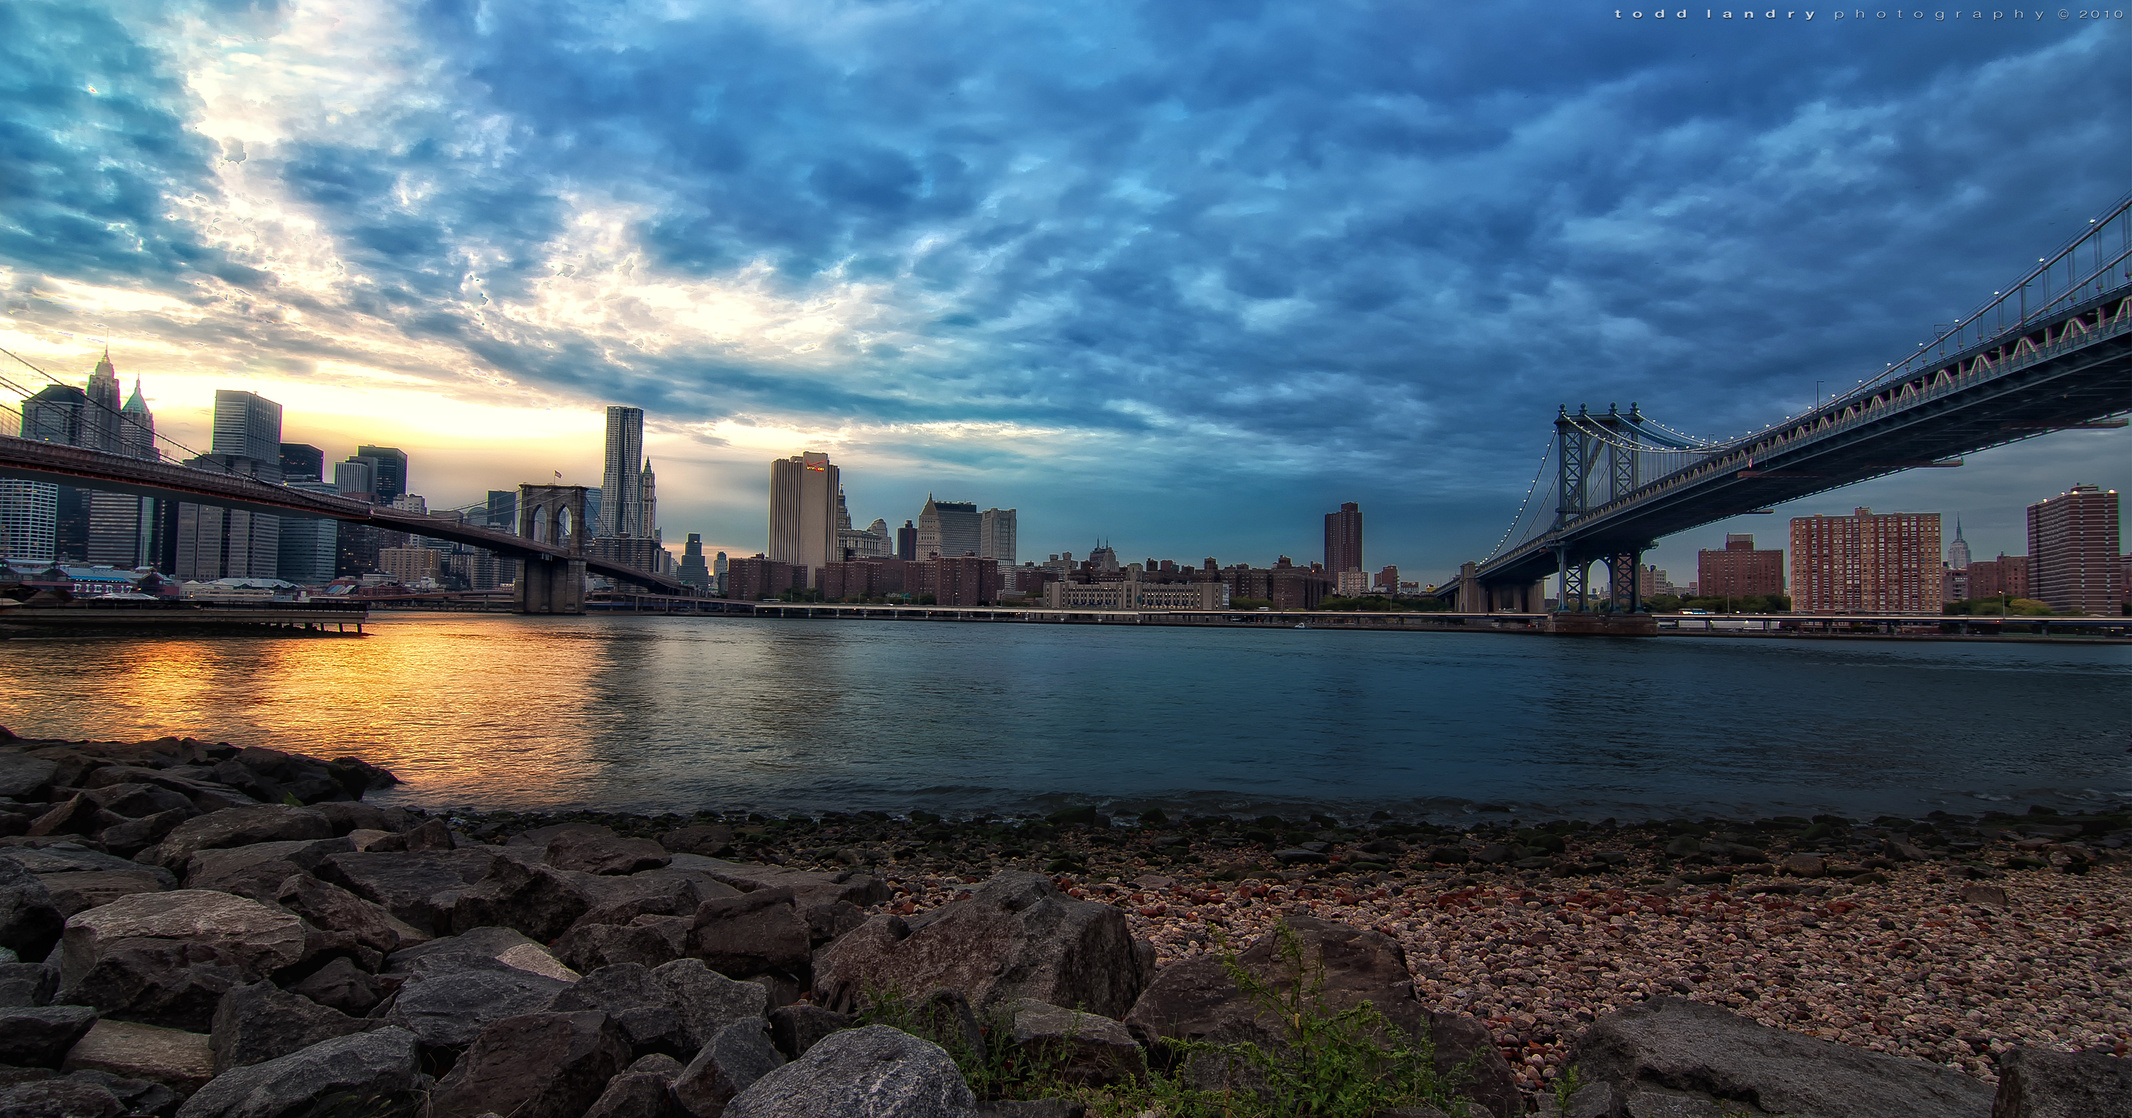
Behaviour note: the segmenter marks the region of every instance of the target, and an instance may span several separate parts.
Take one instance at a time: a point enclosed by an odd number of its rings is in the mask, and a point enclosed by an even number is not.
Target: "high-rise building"
[[[1965,571],[1971,564],[1971,555],[1969,547],[1963,537],[1959,517],[1954,537],[1948,546],[1946,562],[1949,568],[1956,572]]]
[[[238,390],[216,390],[210,452],[212,456],[239,456],[272,466],[278,481],[280,454],[282,415],[282,406],[253,392]]]
[[[1373,589],[1386,594],[1397,594],[1399,587],[1399,571],[1396,565],[1388,565],[1381,569],[1374,580]],[[1211,558],[1207,560],[1207,569],[1213,569],[1214,562]]]
[[[1857,508],[1852,516],[1815,516],[1791,520],[1791,605],[1796,613],[1892,613],[1939,614],[1943,607],[1940,516],[1936,513],[1873,514],[1869,508]],[[1706,583],[1698,588],[1703,596],[1712,596]]]
[[[895,557],[905,561],[915,560],[917,551],[918,530],[910,520],[906,520],[906,524],[896,530],[896,538]]]
[[[824,452],[811,452],[771,462],[768,559],[808,572],[807,579],[825,564],[843,559],[837,544],[837,495],[840,490],[840,472]]]
[[[363,445],[358,447],[354,459],[371,459],[374,470],[374,503],[390,506],[408,491],[409,479],[409,460],[407,454],[399,448]]]
[[[2003,597],[2016,599],[2029,597],[2029,560],[2027,556],[2007,556],[2002,553],[1995,559],[1972,561],[1967,568],[1966,594],[1971,600]]]
[[[154,460],[160,457],[155,445],[155,432],[153,415],[143,397],[140,379],[137,375],[133,391],[121,409],[123,421],[121,428],[120,452],[137,459]]]
[[[87,521],[84,495],[76,488],[41,482],[0,480],[0,554],[10,559],[42,563],[51,562],[64,555],[80,560],[86,551]],[[70,445],[84,445],[83,421],[88,399],[84,390],[55,384],[38,391],[22,402],[18,432],[21,438]]]
[[[711,587],[713,577],[706,563],[700,533],[687,533],[683,556],[679,566],[677,579],[685,585],[701,589]]]
[[[178,501],[175,531],[174,574],[180,579],[206,581],[227,577],[276,578],[279,572],[280,516]],[[279,481],[278,442],[276,438],[277,458],[262,460],[240,455],[208,454],[186,461],[186,465],[219,473],[252,476],[264,481]]]
[[[1335,574],[1349,570],[1364,571],[1362,542],[1363,538],[1362,516],[1357,502],[1348,502],[1340,505],[1338,511],[1325,515],[1325,568]]]
[[[332,481],[337,492],[342,496],[366,501],[375,504],[391,504],[378,500],[377,459],[360,456],[353,456],[348,459],[334,465]]]
[[[322,449],[308,444],[281,443],[279,449],[279,462],[284,481],[291,482],[302,479],[325,480],[325,456]]]
[[[648,457],[644,462],[640,475],[639,486],[639,511],[636,519],[637,535],[641,538],[660,539],[656,509],[656,490],[655,475]]]
[[[1725,597],[1740,598],[1783,594],[1785,590],[1783,550],[1758,550],[1753,534],[1726,534],[1724,550],[1698,550],[1697,594],[1702,597]]]
[[[996,560],[1003,570],[1014,566],[1016,560],[1017,510],[992,508],[980,513],[980,541],[977,555]]]
[[[86,406],[83,418],[85,438],[81,445],[109,452],[122,451],[124,426],[118,381],[107,348],[90,375],[85,392]]]
[[[918,531],[915,550],[919,559],[979,555],[982,544],[982,517],[973,502],[938,502],[930,494],[917,522]]]
[[[2030,596],[2063,613],[2118,614],[2123,596],[2119,493],[2089,485],[2074,485],[2067,493],[2027,506]]]
[[[607,407],[601,507],[602,512],[595,535],[605,537],[640,537],[648,535],[641,523],[642,514],[643,444],[643,409],[616,405]]]
[[[487,494],[486,525],[492,529],[514,534],[517,530],[517,505],[518,493],[514,490],[489,490]]]
[[[276,577],[305,585],[321,585],[331,581],[337,576],[340,524],[331,518],[279,517],[279,535]],[[305,478],[284,482],[291,489],[326,495],[339,495],[334,483]],[[318,464],[324,464],[321,452]]]

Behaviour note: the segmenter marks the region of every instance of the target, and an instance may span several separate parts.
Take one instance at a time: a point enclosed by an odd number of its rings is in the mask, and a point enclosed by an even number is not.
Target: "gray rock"
[[[214,1071],[210,1036],[199,1033],[107,1018],[98,1021],[68,1053],[62,1068],[71,1073],[91,1071],[117,1078],[161,1083],[182,1094],[189,1094],[212,1078]],[[105,1080],[105,1085],[123,1096],[127,1092]]]
[[[125,821],[125,817],[103,810],[85,794],[76,794],[64,802],[51,807],[31,822],[25,833],[31,836],[60,835],[86,835]]]
[[[317,1003],[298,994],[285,992],[267,981],[230,988],[219,1001],[210,1030],[214,1074],[280,1057],[324,1040],[365,1030],[368,1023]]]
[[[332,959],[317,971],[290,986],[289,990],[320,1005],[356,1017],[366,1016],[381,1000],[383,993],[376,979],[344,955]]]
[[[672,1095],[684,1110],[695,1118],[717,1118],[726,1112],[733,1098],[784,1063],[770,1040],[762,1020],[733,1021],[710,1039],[671,1084]]]
[[[39,1007],[13,1007],[0,1010],[0,1065],[58,1068],[73,1045],[97,1022],[99,1014],[93,1007],[62,1005]]]
[[[82,911],[111,903],[121,897],[168,890],[167,873],[147,867],[136,867],[126,870],[93,870],[42,874],[39,879],[51,893],[54,904],[65,918]]]
[[[1123,1017],[1153,974],[1153,948],[1132,935],[1122,912],[1107,904],[1068,900],[1057,895],[1048,877],[1012,871],[1001,873],[977,888],[972,895],[907,922],[892,916],[877,916],[823,949],[813,961],[815,1002],[840,1011],[856,1004],[869,987],[913,991],[947,987],[962,990],[981,1009],[1024,997],[1055,1004],[1081,1006],[1106,1016]]]
[[[14,1084],[0,1091],[0,1118],[117,1118],[126,1113],[126,1107],[119,1098],[103,1086],[93,1081],[72,1077]]]
[[[1720,1008],[1677,998],[1661,998],[1602,1017],[1577,1042],[1569,1058],[1588,1079],[1609,1084],[1626,1096],[1648,1087],[1690,1093],[1718,1101],[1751,1102],[1768,1112],[1810,1114],[1820,1118],[1876,1118],[1896,1114],[1921,1118],[1975,1118],[1990,1111],[1992,1089],[1958,1072],[1940,1066],[1886,1056],[1761,1025]]]
[[[875,877],[850,871],[827,873],[739,863],[677,852],[671,864],[674,869],[704,873],[743,892],[782,888],[791,890],[796,904],[803,907],[842,901],[861,907],[882,903],[893,896],[885,882]]]
[[[273,1060],[240,1068],[217,1077],[190,1097],[178,1111],[178,1118],[295,1118],[339,1112],[363,1114],[364,1118],[416,1118],[423,1113],[430,1082],[418,1069],[418,1038],[406,1029],[387,1028],[328,1040]]]
[[[59,951],[61,1001],[96,1006],[110,1014],[196,1032],[206,1032],[220,995],[232,986],[255,981],[304,957],[306,944],[300,920],[286,911],[217,891],[184,890],[129,896],[69,918]]]
[[[620,964],[595,970],[559,992],[547,1008],[554,1012],[598,1011],[606,1014],[620,1028],[635,1053],[663,1052],[679,1056],[692,1056],[701,1046],[701,1041],[692,1038],[670,990],[653,977],[651,969],[635,964]]]
[[[477,927],[456,935],[429,940],[391,953],[386,964],[386,973],[410,972],[417,960],[452,955],[476,955],[494,959],[519,948],[540,946],[514,929],[499,927]]]
[[[283,882],[276,894],[277,903],[320,929],[347,934],[363,946],[389,954],[409,945],[401,931],[406,925],[377,905],[338,887],[308,876],[299,876]]]
[[[484,849],[472,849],[422,853],[360,852],[330,856],[319,866],[316,875],[378,905],[396,917],[426,932],[451,933],[453,911],[463,894],[490,874],[500,857]]]
[[[692,916],[704,900],[740,895],[737,890],[702,875],[666,870],[652,870],[630,875],[602,878],[586,884],[590,906],[573,927],[588,924],[629,924],[639,916]]]
[[[165,1084],[115,1074],[95,1069],[78,1069],[66,1077],[73,1082],[101,1087],[117,1098],[129,1116],[166,1116],[174,1114],[184,1097]]]
[[[56,968],[40,963],[11,962],[0,964],[0,1007],[29,1007],[49,1004],[57,989],[58,972]]]
[[[668,866],[673,857],[653,840],[621,837],[607,827],[585,825],[565,826],[549,840],[545,846],[544,861],[555,868],[604,875],[624,875]]]
[[[800,912],[808,927],[811,942],[818,947],[833,941],[843,935],[855,930],[865,922],[866,914],[862,909],[847,902],[839,901],[833,903],[810,905]]]
[[[353,852],[353,846],[347,838],[333,838],[268,842],[202,850],[191,855],[184,865],[184,883],[191,888],[212,888],[215,881],[234,877],[246,867],[255,863],[275,861],[293,865],[291,872],[310,873],[326,858],[334,854]]]
[[[2000,1057],[1998,1064],[2000,1078],[1991,1118],[2079,1118],[2132,1115],[2132,1060],[2114,1057],[2100,1048],[2077,1054],[2044,1049],[2019,1048]]]
[[[171,868],[181,868],[199,850],[233,847],[268,842],[333,838],[331,827],[322,814],[313,809],[270,804],[213,811],[178,824],[161,843],[142,854],[139,860]]]
[[[627,1069],[628,1073],[652,1074],[662,1077],[666,1082],[670,1082],[681,1074],[685,1066],[682,1062],[670,1055],[663,1053],[653,1053],[638,1058]]]
[[[503,1018],[486,1026],[438,1087],[432,1101],[431,1118],[472,1118],[489,1110],[519,1118],[578,1118],[599,1098],[608,1082],[630,1062],[630,1046],[619,1028],[601,1012],[543,1012]]]
[[[519,969],[487,956],[455,954],[417,960],[381,1019],[415,1033],[425,1046],[456,1049],[468,1046],[488,1024],[509,1017],[542,1012],[567,983]]]
[[[640,916],[627,925],[580,922],[553,943],[553,952],[565,963],[582,972],[620,963],[634,963],[654,967],[683,958],[687,953],[694,917],[689,915],[672,917]]]
[[[852,1027],[853,1018],[807,1002],[777,1008],[769,1013],[770,1030],[773,1043],[787,1059],[795,1059],[831,1033]]]
[[[946,1052],[932,1044],[883,1025],[834,1033],[813,1046],[804,1056],[765,1074],[725,1105],[724,1118],[900,1118],[978,1118],[974,1096]]]
[[[184,808],[170,810],[134,819],[108,827],[97,833],[98,840],[109,852],[130,857],[163,841],[178,825],[200,813],[189,805]]]
[[[738,979],[773,971],[795,972],[807,965],[812,950],[808,927],[794,906],[794,894],[787,888],[772,888],[736,897],[707,900],[696,909],[690,940],[691,954],[702,959],[711,969]]]
[[[0,750],[0,797],[21,800],[30,799],[39,791],[51,783],[58,769],[58,763],[49,759],[30,756],[10,750]]]
[[[584,1113],[583,1118],[689,1118],[688,1113],[672,1095],[670,1076],[632,1071],[616,1076],[608,1082],[598,1099]]]
[[[392,830],[389,819],[384,811],[374,806],[356,801],[330,801],[314,805],[314,809],[326,819],[335,836],[344,836],[353,830],[364,829],[387,831]]]
[[[450,909],[448,931],[460,932],[479,926],[511,927],[544,944],[558,938],[591,906],[584,892],[572,879],[576,874],[542,865],[527,866],[512,859],[497,857],[488,875],[457,894]]]
[[[100,808],[131,819],[136,819],[172,811],[182,811],[189,815],[194,811],[190,797],[171,789],[147,782],[130,782],[105,786],[87,791],[83,794]]]
[[[694,1046],[699,1047],[730,1024],[740,1020],[763,1020],[767,1009],[767,996],[756,983],[732,980],[709,969],[700,960],[682,959],[653,968],[651,976],[668,991],[681,1014]]]
[[[1146,1072],[1141,1047],[1122,1023],[1108,1018],[1025,999],[1009,1004],[1010,1021],[1009,1034],[1016,1045],[1052,1067],[1065,1082],[1087,1085],[1107,1085],[1136,1079]]]
[[[74,842],[60,840],[36,848],[18,847],[8,849],[5,856],[29,871],[42,877],[63,873],[106,871],[145,872],[157,878],[165,888],[176,888],[177,877],[169,871],[82,847]]]
[[[0,945],[25,958],[43,960],[60,937],[64,920],[46,886],[21,864],[21,859],[0,856]]]

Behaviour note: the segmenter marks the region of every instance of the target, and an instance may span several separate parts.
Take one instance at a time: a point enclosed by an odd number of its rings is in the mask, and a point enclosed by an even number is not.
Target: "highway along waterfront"
[[[25,736],[135,739],[169,733],[373,760],[408,781],[385,799],[414,806],[528,809],[1017,812],[1084,802],[1246,812],[1310,808],[1444,818],[1505,809],[1524,818],[1972,812],[2040,804],[2072,810],[2132,799],[2132,648],[2122,644],[1553,639],[1478,640],[1454,634],[1103,626],[847,624],[765,619],[375,614],[363,639],[319,641],[187,636],[10,641],[0,685],[0,723]]]

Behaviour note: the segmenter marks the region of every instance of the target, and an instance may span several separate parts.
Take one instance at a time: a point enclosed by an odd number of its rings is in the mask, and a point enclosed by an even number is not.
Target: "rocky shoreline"
[[[1139,1062],[1175,1060],[1173,1041],[1249,1038],[1264,1025],[1219,964],[1224,952],[1269,976],[1279,929],[1323,960],[1333,1009],[1368,1002],[1462,1076],[1458,1104],[1502,1118],[1567,1103],[1574,1114],[1858,1113],[1875,1090],[1895,1090],[1917,1114],[2048,1114],[2047,1099],[2082,1090],[2132,1108],[2128,867],[2132,816],[2033,813],[1965,817],[1438,826],[1389,820],[1106,818],[1085,807],[1043,819],[626,815],[383,811],[360,798],[393,778],[370,765],[170,738],[138,743],[32,741],[0,737],[0,948],[0,1019],[0,1114],[298,1115],[337,1090],[373,1113],[623,1115],[818,1114],[856,1067],[903,1068],[910,1114],[1068,1114],[1071,1107],[977,1099],[942,1049],[908,1034],[1051,1054],[1087,1104]],[[932,1028],[869,1026],[888,988],[919,996]]]

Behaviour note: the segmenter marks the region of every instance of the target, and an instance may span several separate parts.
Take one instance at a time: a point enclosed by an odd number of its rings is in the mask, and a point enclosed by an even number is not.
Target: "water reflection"
[[[386,618],[364,640],[242,638],[15,642],[1,647],[0,720],[23,734],[144,738],[168,732],[375,760],[409,781],[395,796],[429,805],[812,809],[1014,809],[1070,794],[1187,801],[1207,807],[1284,803],[1426,807],[1473,799],[1590,815],[1680,811],[1921,812],[1938,805],[1975,810],[1978,795],[2070,804],[2132,789],[2123,742],[2132,714],[2132,648],[2017,645],[1839,645],[1802,641],[1575,641],[1451,635],[472,616]]]

